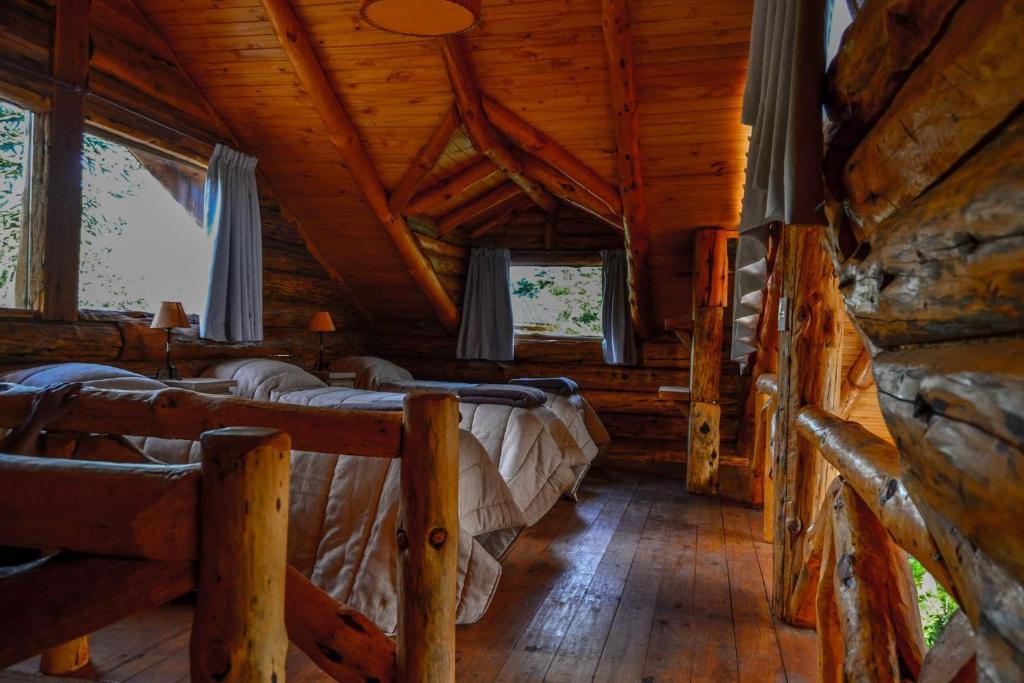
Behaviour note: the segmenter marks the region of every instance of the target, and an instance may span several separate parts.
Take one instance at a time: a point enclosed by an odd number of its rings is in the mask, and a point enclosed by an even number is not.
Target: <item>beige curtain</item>
[[[829,3],[825,0],[755,0],[747,80],[742,109],[742,122],[751,126],[736,265],[732,359],[743,360],[752,349],[753,337],[761,306],[761,292],[764,286],[767,226],[774,221],[805,224],[824,224],[821,157],[823,150],[821,96],[825,66],[826,19]]]

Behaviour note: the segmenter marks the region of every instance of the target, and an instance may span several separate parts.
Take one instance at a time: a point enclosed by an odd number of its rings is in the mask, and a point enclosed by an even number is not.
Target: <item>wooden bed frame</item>
[[[198,588],[190,648],[192,681],[283,681],[289,639],[339,681],[454,681],[456,592],[458,551],[458,403],[449,394],[425,393],[406,396],[403,412],[357,411],[278,405],[230,397],[214,397],[172,388],[149,393],[85,389],[73,398],[68,414],[51,426],[48,433],[111,434],[202,440],[202,465],[164,466],[0,454],[0,545],[57,549],[56,554],[0,573],[0,669],[44,651],[72,653],[65,673],[88,662],[86,634]],[[400,551],[400,601],[397,640],[388,639],[366,616],[337,602],[286,564],[290,449],[401,459],[401,519],[396,540]],[[0,428],[20,426],[42,389],[0,384]]]

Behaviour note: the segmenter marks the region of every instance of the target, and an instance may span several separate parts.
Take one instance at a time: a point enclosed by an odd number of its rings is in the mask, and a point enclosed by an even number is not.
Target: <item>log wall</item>
[[[834,118],[826,172],[832,196],[830,216],[842,291],[858,329],[872,344],[874,376],[885,420],[899,452],[909,490],[957,583],[980,598],[963,604],[975,630],[979,680],[1019,680],[1024,673],[1024,555],[1019,539],[1020,490],[1024,490],[1024,307],[1024,207],[1021,190],[1024,184],[1024,56],[1016,47],[1024,38],[1024,2],[1017,0],[907,3],[886,0],[864,4],[829,72],[827,107]]]
[[[92,0],[90,14],[92,47],[86,113],[88,123],[156,147],[178,158],[200,160],[207,158],[214,142],[230,140],[231,135],[203,105],[203,98],[176,64],[173,53],[128,0]],[[254,345],[218,344],[199,341],[197,329],[175,332],[175,358],[181,371],[190,374],[219,359],[275,355],[303,365],[310,365],[316,352],[317,337],[304,329],[315,310],[330,310],[339,332],[326,336],[330,357],[366,351],[374,339],[366,319],[343,282],[326,271],[308,249],[297,224],[290,219],[267,184],[259,182],[263,230],[265,343]],[[163,358],[164,331],[148,329],[149,317],[137,314],[87,313],[76,323],[39,322],[25,311],[0,311],[0,370],[61,361],[97,362],[152,373]],[[52,42],[53,7],[40,0],[14,0],[0,4],[0,95],[32,109],[45,111],[49,105],[49,46]]]
[[[594,407],[609,430],[612,440],[604,461],[630,464],[643,463],[685,463],[688,423],[688,404],[658,398],[658,388],[663,385],[689,386],[690,350],[677,341],[660,336],[642,345],[640,366],[633,368],[606,365],[602,358],[600,340],[517,340],[515,363],[455,360],[454,341],[441,339],[385,337],[381,339],[378,354],[410,370],[416,378],[458,381],[503,382],[516,377],[567,375],[579,382],[583,394]],[[735,463],[738,405],[739,368],[733,363],[723,360],[721,383],[722,418],[721,429],[723,460]],[[727,339],[722,357],[728,357]]]

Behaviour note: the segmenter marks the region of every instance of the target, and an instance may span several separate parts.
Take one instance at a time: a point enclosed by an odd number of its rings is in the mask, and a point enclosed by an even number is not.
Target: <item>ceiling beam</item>
[[[460,36],[448,36],[439,41],[458,108],[471,140],[475,148],[490,159],[540,207],[549,212],[554,210],[557,205],[556,200],[524,172],[519,164],[495,132],[484,113],[479,90],[474,74],[466,56],[464,44]]]
[[[533,206],[532,201],[527,197],[522,197],[506,208],[500,213],[486,220],[478,226],[474,227],[470,232],[470,239],[479,239],[495,228],[506,224],[518,213]],[[558,211],[546,215],[550,218]]]
[[[635,332],[642,339],[648,339],[653,332],[650,316],[649,237],[648,213],[642,168],[639,140],[640,126],[628,0],[602,0],[602,28],[608,58],[611,98],[615,116],[616,132],[618,182],[623,211],[628,267],[631,315]]]
[[[416,156],[391,194],[388,204],[391,214],[396,216],[401,215],[412,197],[437,163],[447,147],[452,135],[461,123],[456,107],[453,105],[448,111],[440,124],[435,130],[428,141]]]
[[[480,157],[477,161],[440,180],[413,197],[407,207],[407,213],[413,215],[425,213],[437,206],[451,199],[474,184],[490,178],[496,174],[502,173],[488,157]]]
[[[583,189],[579,184],[548,164],[526,153],[520,153],[518,157],[525,172],[544,186],[549,192],[569,203],[580,208],[619,231],[623,231],[622,215],[612,213],[609,208],[592,194]]]
[[[440,218],[437,223],[439,237],[449,234],[459,227],[497,207],[523,195],[522,189],[510,181],[458,207],[451,212]]]
[[[483,109],[490,123],[508,137],[517,145],[533,156],[541,160],[570,179],[581,189],[587,192],[606,206],[612,215],[621,216],[622,206],[618,189],[553,139],[487,95],[481,94]]]
[[[458,312],[429,261],[419,247],[411,231],[402,218],[391,212],[386,191],[357,131],[352,123],[317,57],[307,33],[287,0],[261,0],[262,5],[283,49],[326,128],[331,141],[337,149],[371,209],[391,239],[411,276],[418,285],[443,326],[448,332],[457,330],[459,322]]]

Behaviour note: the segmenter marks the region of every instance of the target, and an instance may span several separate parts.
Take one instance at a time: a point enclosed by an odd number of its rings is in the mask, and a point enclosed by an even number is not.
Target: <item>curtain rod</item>
[[[58,79],[49,74],[37,72],[26,66],[0,56],[0,65],[21,73],[32,78],[41,80],[51,85],[56,85],[99,101],[121,110],[171,132],[188,139],[205,145],[214,146],[219,136],[212,136],[213,140],[203,139],[190,132],[184,131],[132,108],[93,91],[88,88]]]

